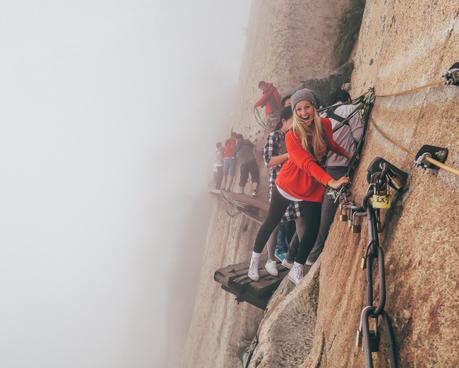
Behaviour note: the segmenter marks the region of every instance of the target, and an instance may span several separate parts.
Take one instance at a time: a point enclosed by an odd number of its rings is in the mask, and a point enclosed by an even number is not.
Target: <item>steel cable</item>
[[[378,125],[373,118],[370,118],[370,121],[373,125],[378,133],[395,146],[401,150],[414,158],[416,157],[416,154],[403,146],[399,143],[394,140],[385,133]],[[441,162],[430,157],[424,157],[423,159],[429,163],[445,170],[455,175],[459,176],[459,170],[455,168],[449,166]]]
[[[263,129],[268,132],[271,130],[268,125],[267,122],[263,121],[263,120],[257,107],[256,108],[255,106],[253,111],[256,123]]]
[[[438,80],[416,87],[402,91],[397,92],[388,94],[383,94],[379,95],[379,94],[375,95],[376,98],[381,98],[394,97],[418,92],[424,89],[436,86],[442,85],[444,84],[444,80]]]

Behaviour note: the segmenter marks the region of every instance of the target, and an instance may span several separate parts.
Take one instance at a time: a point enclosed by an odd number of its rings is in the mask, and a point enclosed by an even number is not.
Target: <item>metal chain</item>
[[[366,277],[366,290],[367,288],[366,306],[362,309],[357,337],[357,345],[361,343],[365,358],[365,368],[373,368],[372,354],[370,353],[379,351],[380,338],[379,327],[383,321],[385,328],[385,332],[389,347],[390,359],[390,368],[398,368],[396,355],[395,342],[391,319],[385,310],[386,298],[386,284],[384,260],[384,251],[380,245],[378,233],[380,229],[380,208],[373,202],[380,197],[381,193],[389,193],[390,177],[389,177],[387,165],[383,165],[382,170],[371,174],[371,179],[369,188],[367,194],[364,198],[363,207],[355,212],[361,212],[365,211],[368,221],[368,230],[369,240],[362,259],[362,267],[365,271]],[[379,296],[376,304],[375,299],[373,272],[375,262],[377,264],[378,272]],[[374,321],[375,328],[371,331],[370,327],[370,320]],[[350,217],[354,218],[354,214]]]
[[[366,305],[361,311],[356,343],[361,346],[365,356],[365,368],[373,368],[372,357],[371,353],[379,351],[380,339],[380,326],[385,325],[384,329],[389,348],[391,368],[398,368],[397,361],[394,335],[390,318],[385,310],[386,298],[386,278],[384,260],[384,252],[381,246],[378,233],[383,232],[380,217],[380,210],[384,208],[390,208],[390,198],[392,190],[395,190],[395,198],[402,192],[407,182],[408,174],[402,171],[387,161],[381,158],[375,158],[367,169],[367,179],[369,186],[361,206],[357,206],[350,198],[349,188],[338,191],[335,190],[334,197],[340,201],[340,220],[347,221],[353,233],[361,233],[361,219],[366,216],[368,220],[368,242],[364,250],[361,267],[365,271],[366,299]],[[374,280],[373,271],[377,267],[377,280]],[[375,297],[375,285],[378,285],[378,298]],[[370,329],[371,320],[374,328]]]

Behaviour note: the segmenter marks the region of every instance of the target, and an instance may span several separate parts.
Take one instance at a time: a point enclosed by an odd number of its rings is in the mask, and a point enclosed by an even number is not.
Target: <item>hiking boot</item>
[[[301,264],[296,262],[294,262],[293,266],[289,272],[288,277],[288,279],[294,283],[296,285],[297,285],[302,281],[303,277],[303,267],[305,267]]]
[[[282,262],[281,264],[283,264],[281,265],[288,269],[291,269],[293,265],[293,263],[289,262],[287,259],[286,257]]]
[[[278,276],[278,271],[276,266],[276,262],[277,261],[268,259],[265,265],[265,268],[268,273],[273,276]]]
[[[258,271],[260,254],[256,255],[254,252],[252,255],[248,272],[248,276],[251,280],[256,281],[260,280],[259,279],[259,275]]]

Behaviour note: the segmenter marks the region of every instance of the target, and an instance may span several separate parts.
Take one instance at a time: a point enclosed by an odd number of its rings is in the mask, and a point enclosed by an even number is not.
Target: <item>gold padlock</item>
[[[386,209],[390,208],[391,206],[391,202],[388,196],[386,195],[381,195],[375,194],[372,196],[371,203],[373,208]]]
[[[348,221],[348,216],[347,207],[346,209],[343,205],[343,207],[341,207],[340,214],[340,221],[344,221],[342,222]]]

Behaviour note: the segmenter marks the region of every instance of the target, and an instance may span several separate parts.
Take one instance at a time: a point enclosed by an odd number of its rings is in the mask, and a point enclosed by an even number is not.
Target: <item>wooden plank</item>
[[[258,198],[245,195],[246,194],[238,194],[230,192],[222,192],[222,195],[230,199],[238,202],[244,205],[249,206],[260,209],[261,210],[266,213],[268,212],[269,207],[269,203],[268,201],[264,201]]]
[[[222,285],[222,289],[236,296],[236,300],[238,303],[243,302],[247,302],[263,310],[267,307],[269,300],[269,298],[260,298],[250,295],[242,294],[244,295],[239,295],[232,290]]]
[[[210,189],[208,192],[209,194],[219,196],[221,195],[221,190],[217,189]]]
[[[238,301],[245,301],[260,308],[265,308],[270,298],[279,285],[282,280],[287,274],[289,270],[278,264],[279,275],[275,277],[267,273],[264,267],[266,257],[260,261],[259,273],[260,277],[260,281],[253,281],[247,276],[249,265],[249,261],[238,264],[227,266],[216,271],[214,275],[214,279],[219,282],[224,290],[236,295]]]

